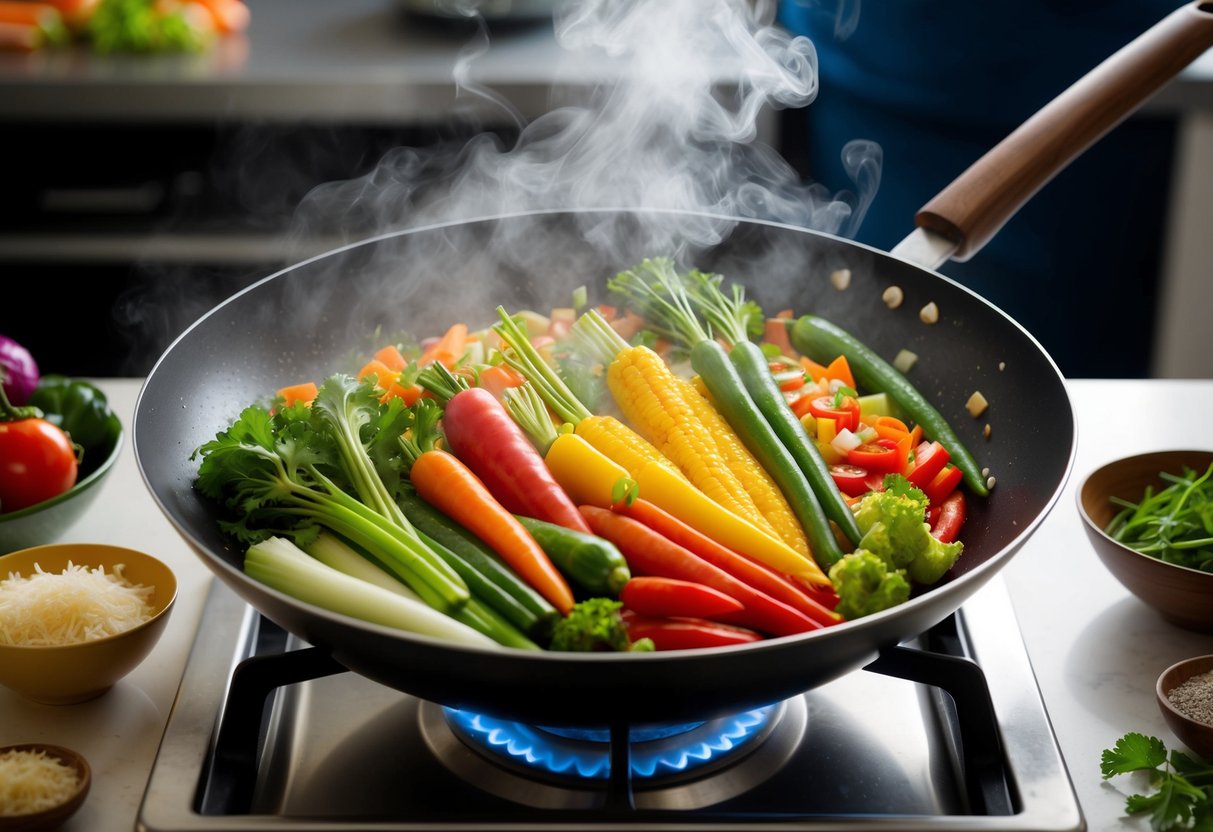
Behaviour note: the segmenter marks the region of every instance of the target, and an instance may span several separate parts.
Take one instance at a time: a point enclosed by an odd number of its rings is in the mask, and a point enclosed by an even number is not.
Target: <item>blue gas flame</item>
[[[609,729],[572,729],[540,727],[444,707],[445,715],[452,726],[485,749],[511,760],[552,774],[591,779],[605,779],[609,774]],[[773,716],[778,705],[771,705],[711,721],[671,725],[637,727],[630,730],[632,776],[636,779],[646,779],[690,771],[739,748],[759,734]]]

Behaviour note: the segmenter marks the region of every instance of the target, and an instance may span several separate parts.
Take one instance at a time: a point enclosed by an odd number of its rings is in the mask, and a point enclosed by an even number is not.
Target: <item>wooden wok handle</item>
[[[1095,68],[1005,138],[920,209],[916,216],[916,226],[929,230],[958,245],[951,259],[966,261],[982,248],[1018,209],[1074,159],[1124,119],[1213,44],[1213,0],[1201,0],[1177,9]]]

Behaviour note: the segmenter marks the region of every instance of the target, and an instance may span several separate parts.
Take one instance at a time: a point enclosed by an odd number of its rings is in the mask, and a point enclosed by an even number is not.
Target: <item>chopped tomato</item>
[[[917,488],[924,489],[940,472],[949,461],[951,454],[937,441],[924,441],[919,444],[915,451],[914,465],[906,476],[910,483]]]
[[[850,464],[838,463],[829,466],[830,474],[842,493],[852,497],[859,497],[871,491],[878,491],[883,490],[883,474],[871,472],[865,468]]]
[[[954,541],[958,538],[960,530],[966,519],[966,500],[964,492],[959,490],[954,490],[940,505],[932,509],[931,513],[933,517],[931,534],[942,542],[946,543]]]

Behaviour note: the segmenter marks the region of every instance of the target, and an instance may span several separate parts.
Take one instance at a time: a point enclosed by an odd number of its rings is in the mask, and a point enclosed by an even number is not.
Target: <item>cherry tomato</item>
[[[871,491],[883,491],[883,474],[869,471],[865,468],[845,463],[838,463],[829,466],[830,474],[841,492],[851,497],[859,497]]]
[[[0,422],[0,512],[16,511],[54,497],[70,489],[76,482],[78,467],[75,448],[65,432],[44,419],[28,418],[14,421]]]
[[[858,428],[860,420],[860,406],[858,400],[851,396],[842,396],[839,405],[835,405],[836,396],[831,395],[813,397],[808,403],[808,411],[818,418],[827,418],[835,420],[840,431],[844,428],[854,431]]]

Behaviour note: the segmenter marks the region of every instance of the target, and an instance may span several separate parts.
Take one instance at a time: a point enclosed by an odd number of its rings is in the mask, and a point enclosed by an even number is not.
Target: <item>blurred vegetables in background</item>
[[[200,51],[206,49],[218,38],[247,29],[250,19],[249,9],[243,0],[0,0],[0,49],[28,51],[80,43],[99,53],[150,53]]]

